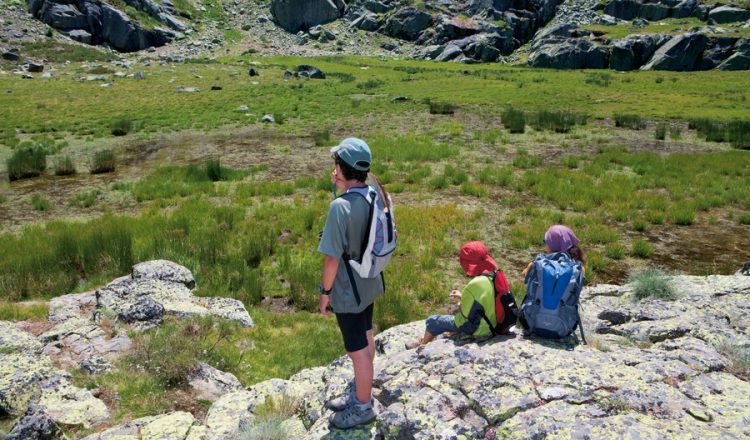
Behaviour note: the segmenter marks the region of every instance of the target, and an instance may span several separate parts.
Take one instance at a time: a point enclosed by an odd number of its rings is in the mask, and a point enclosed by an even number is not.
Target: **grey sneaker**
[[[329,421],[337,428],[342,429],[348,429],[356,426],[365,424],[373,420],[377,417],[377,414],[371,400],[369,403],[365,404],[354,403],[350,405],[343,410],[334,414]]]
[[[330,400],[326,402],[325,407],[335,412],[342,411],[354,403],[354,396],[353,392]]]

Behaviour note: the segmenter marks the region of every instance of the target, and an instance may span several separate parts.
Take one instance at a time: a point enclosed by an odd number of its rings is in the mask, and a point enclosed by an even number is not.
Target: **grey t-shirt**
[[[351,271],[360,297],[360,304],[357,303],[347,270],[342,255],[346,252],[352,259],[356,259],[360,256],[362,241],[368,228],[369,205],[365,198],[355,193],[348,193],[337,198],[330,203],[329,211],[324,230],[319,244],[318,251],[326,255],[339,258],[340,262],[331,293],[331,305],[336,313],[359,313],[370,305],[385,290],[380,276],[373,278],[361,278],[355,271]]]

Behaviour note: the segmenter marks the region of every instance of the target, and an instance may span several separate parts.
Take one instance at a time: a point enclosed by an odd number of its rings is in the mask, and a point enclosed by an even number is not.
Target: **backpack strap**
[[[357,194],[365,199],[365,200],[369,205],[369,209],[366,232],[363,236],[360,248],[360,253],[358,263],[361,263],[363,257],[363,253],[366,248],[370,238],[370,225],[372,222],[374,214],[377,193],[369,186],[366,187],[352,188],[342,195],[342,197],[348,194]],[[359,190],[365,190],[371,198],[369,199]]]
[[[487,324],[492,334],[492,337],[497,336],[498,334],[495,328],[491,323],[483,309],[482,311],[481,309],[480,315],[482,318]]]
[[[372,220],[375,205],[374,194],[372,197],[371,195],[372,201],[371,203],[363,193],[356,190],[362,188],[355,188],[354,191],[350,190],[340,196],[344,197],[348,194],[356,194],[364,198],[370,206],[367,224],[368,225],[367,230],[363,238],[363,242],[360,249],[360,256],[359,260],[361,261],[362,257],[362,252],[366,247],[369,240],[369,226]],[[351,258],[347,252],[344,252],[341,257],[344,263],[350,282],[355,300],[358,306],[361,304],[361,299],[350,262]],[[366,191],[370,194],[370,188],[366,186]],[[384,279],[382,284],[385,286]]]
[[[353,270],[349,261],[350,259],[348,254],[344,253],[342,256],[348,276],[349,277],[355,299],[358,306],[361,304],[361,299],[353,273]]]

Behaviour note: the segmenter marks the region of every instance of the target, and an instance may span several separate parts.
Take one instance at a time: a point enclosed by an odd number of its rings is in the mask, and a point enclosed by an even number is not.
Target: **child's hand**
[[[460,299],[461,297],[461,291],[457,290],[454,290],[450,292],[450,298],[455,299]]]

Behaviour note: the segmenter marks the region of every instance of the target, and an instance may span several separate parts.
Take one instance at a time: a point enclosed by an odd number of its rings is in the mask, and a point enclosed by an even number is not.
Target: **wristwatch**
[[[319,289],[321,295],[329,295],[332,289],[333,288],[326,290],[324,287],[322,283],[321,282]]]

